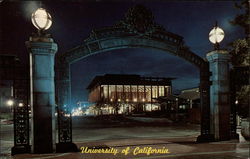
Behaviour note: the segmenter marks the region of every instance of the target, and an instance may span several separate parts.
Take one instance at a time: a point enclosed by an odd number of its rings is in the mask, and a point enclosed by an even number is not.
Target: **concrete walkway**
[[[81,143],[77,143],[78,146],[90,147],[98,145],[103,146],[103,148],[107,147],[117,149],[119,153],[115,155],[113,154],[100,154],[74,153],[47,154],[40,155],[34,154],[27,154],[17,155],[11,158],[16,159],[30,159],[28,158],[37,159],[91,159],[152,159],[163,158],[170,159],[248,159],[249,155],[249,143],[245,142],[240,144],[237,140],[226,141],[222,142],[215,142],[198,144],[193,142],[193,138],[172,138],[170,139],[130,139],[110,140],[95,142]],[[161,149],[164,148],[168,149],[169,153],[165,154],[149,154],[151,155],[143,154],[134,154],[133,152],[137,147],[141,148],[148,147],[157,148]],[[122,150],[128,147],[130,148],[130,152],[126,155],[122,154]]]
[[[236,140],[206,143],[196,143],[196,138],[199,134],[199,125],[191,125],[193,124],[158,126],[154,125],[148,126],[139,126],[139,125],[128,127],[117,126],[116,122],[113,127],[108,123],[101,122],[98,127],[98,121],[82,119],[82,121],[79,119],[73,123],[73,140],[79,148],[84,147],[92,148],[97,146],[104,149],[107,148],[113,149],[118,151],[117,155],[100,153],[93,154],[77,152],[79,153],[65,153],[43,154],[21,154],[13,156],[10,156],[10,150],[13,145],[13,125],[1,125],[0,147],[1,153],[0,159],[155,159],[160,158],[165,159],[248,159],[250,155],[249,152],[249,142],[245,141],[241,135],[240,141]],[[138,149],[150,148],[154,149],[168,149],[169,153],[161,154],[138,154],[133,152]],[[127,155],[122,154],[121,152],[128,148],[129,146],[129,150]],[[108,127],[102,124],[109,124]],[[132,125],[129,122],[128,125]]]

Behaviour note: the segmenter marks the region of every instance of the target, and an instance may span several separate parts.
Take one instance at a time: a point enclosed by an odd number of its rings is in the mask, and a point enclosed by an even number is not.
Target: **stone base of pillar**
[[[31,153],[31,146],[30,145],[26,145],[24,146],[15,146],[11,148],[11,154],[12,156],[18,154]]]
[[[231,139],[235,139],[239,140],[239,134],[235,133],[233,135],[232,133],[230,137]]]
[[[56,146],[56,152],[59,153],[74,152],[79,152],[80,151],[76,145],[77,144],[71,143],[57,143]]]
[[[221,135],[219,139],[216,139],[216,141],[226,141],[231,139],[231,136],[229,135],[224,135],[226,136]]]
[[[197,137],[197,141],[195,142],[202,143],[207,142],[211,142],[215,141],[214,135],[212,134],[202,134],[204,135],[200,135]]]

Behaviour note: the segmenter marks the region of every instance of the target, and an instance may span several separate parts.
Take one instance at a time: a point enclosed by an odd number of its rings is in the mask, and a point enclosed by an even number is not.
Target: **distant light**
[[[119,103],[121,100],[122,99],[118,99]]]
[[[113,100],[114,99],[110,99],[111,103]]]
[[[135,97],[133,101],[136,102],[137,102],[137,99]]]
[[[65,117],[70,117],[70,114],[64,114]]]
[[[142,101],[144,102],[145,100],[143,97]]]
[[[42,8],[38,8],[35,12],[32,13],[31,19],[33,24],[37,29],[41,30],[45,30],[49,29],[52,24],[52,20],[51,16],[46,10]]]
[[[23,107],[25,105],[23,103],[19,103],[18,105],[19,107]]]
[[[130,99],[126,99],[127,103],[129,100]]]
[[[7,101],[7,105],[9,106],[13,106],[14,102],[14,101],[10,99],[10,100]]]
[[[235,104],[238,104],[238,100],[237,101],[236,99]]]
[[[219,43],[223,40],[225,35],[223,30],[219,27],[217,25],[210,31],[209,35],[209,39],[211,43],[215,44]]]

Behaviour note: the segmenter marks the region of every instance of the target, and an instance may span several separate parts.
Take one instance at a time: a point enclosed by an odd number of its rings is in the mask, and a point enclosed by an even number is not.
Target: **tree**
[[[245,33],[245,37],[241,39],[236,40],[230,44],[232,48],[230,52],[232,56],[232,63],[234,67],[250,67],[250,11],[249,9],[250,5],[250,1],[246,0],[245,0],[240,3],[236,3],[235,6],[236,8],[241,10],[241,14],[237,15],[231,22],[232,25],[239,26],[243,29]],[[249,109],[249,105],[250,85],[243,85],[236,93],[236,99],[237,99],[239,103],[237,104],[239,105],[238,112],[240,116],[245,117],[249,117],[248,111],[245,111]]]
[[[236,2],[235,7],[238,9],[240,9],[242,13],[238,15],[230,22],[232,25],[239,26],[245,31],[245,37],[242,39],[238,39],[231,43],[232,49],[230,52],[232,55],[232,64],[235,66],[249,66],[250,64],[249,48],[250,44],[250,11],[249,9],[250,1],[246,0],[245,0],[238,4]]]

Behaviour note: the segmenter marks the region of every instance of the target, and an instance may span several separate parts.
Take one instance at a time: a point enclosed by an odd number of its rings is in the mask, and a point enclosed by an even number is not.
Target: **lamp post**
[[[214,44],[214,48],[215,50],[219,50],[219,43],[223,40],[225,35],[223,30],[219,27],[218,26],[217,22],[216,22],[214,27],[213,28],[210,32],[209,34],[209,38],[210,42]]]
[[[215,140],[226,140],[230,139],[230,94],[229,71],[229,62],[231,57],[226,50],[222,50],[219,48],[219,44],[224,38],[224,31],[218,26],[216,21],[215,25],[209,34],[209,38],[210,42],[214,44],[214,50],[208,53],[207,54],[207,59],[209,63],[209,71],[212,73],[210,77],[211,84],[210,87],[210,134],[213,134]]]
[[[50,28],[52,24],[52,20],[51,16],[46,10],[42,8],[38,8],[35,12],[33,12],[31,17],[32,23],[38,30],[38,31],[42,31],[46,30]]]
[[[52,23],[52,19],[50,15],[46,10],[42,8],[38,8],[33,14],[32,12],[31,20],[34,26],[38,29],[38,33],[31,36],[29,40],[25,43],[30,53],[30,84],[31,94],[30,98],[31,108],[31,128],[32,150],[33,153],[49,153],[54,152],[56,139],[55,136],[55,99],[54,76],[54,57],[57,50],[57,45],[49,35],[44,32],[51,27]]]

